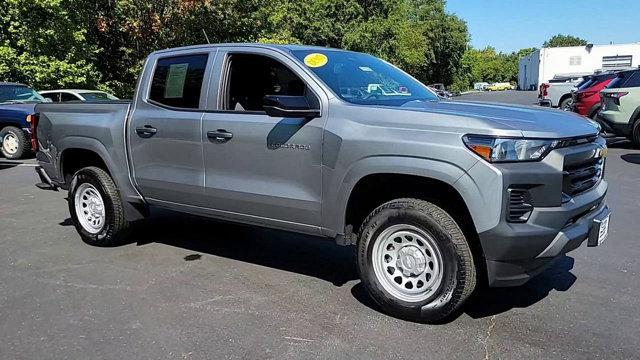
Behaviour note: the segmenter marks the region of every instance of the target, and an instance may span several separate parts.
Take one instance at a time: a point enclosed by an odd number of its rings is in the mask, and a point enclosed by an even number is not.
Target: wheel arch
[[[84,137],[68,137],[61,140],[60,147],[63,149],[58,157],[57,166],[58,178],[65,188],[68,188],[71,176],[78,170],[84,167],[91,166],[96,166],[106,171],[110,176],[117,187],[124,206],[125,215],[128,221],[133,221],[144,218],[148,215],[148,211],[146,203],[133,186],[129,179],[128,169],[127,165],[119,166],[115,163],[111,154],[116,151],[109,152],[104,144],[96,139]]]
[[[559,100],[557,106],[559,108],[561,108],[562,103],[566,100],[571,98],[572,97],[571,93],[567,93],[567,94],[562,95]]]
[[[59,179],[67,185],[69,180],[68,176],[83,167],[90,166],[96,166],[101,168],[107,172],[114,180],[119,187],[120,185],[115,178],[114,173],[115,165],[112,161],[106,148],[102,143],[95,139],[80,137],[67,137],[61,143],[59,147],[63,149],[60,153],[57,166],[59,175]]]
[[[323,213],[331,216],[325,216],[325,228],[328,236],[342,235],[350,224],[353,232],[358,231],[359,221],[363,220],[361,212],[353,216],[353,208],[358,206],[358,202],[366,193],[367,187],[374,187],[379,204],[371,204],[368,206],[379,205],[387,201],[391,196],[410,197],[437,198],[436,193],[441,191],[454,197],[457,205],[463,205],[464,214],[468,220],[466,225],[475,232],[475,222],[467,205],[470,200],[464,192],[458,191],[455,185],[456,181],[462,177],[468,169],[464,169],[452,163],[438,160],[422,158],[393,156],[368,157],[359,161],[348,170],[340,184],[339,189],[329,196],[329,201],[323,207]],[[401,191],[380,191],[380,187],[388,183],[401,184],[406,182],[408,186]]]

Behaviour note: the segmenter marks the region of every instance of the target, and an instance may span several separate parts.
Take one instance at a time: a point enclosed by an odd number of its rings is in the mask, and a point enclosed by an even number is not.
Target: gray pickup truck
[[[131,223],[147,216],[152,206],[220,219],[334,238],[340,245],[356,245],[358,274],[371,297],[386,311],[398,317],[425,322],[439,321],[460,307],[478,284],[513,286],[523,284],[562,255],[584,243],[597,247],[607,236],[610,212],[604,200],[608,184],[603,178],[607,146],[592,123],[574,114],[548,109],[441,100],[424,85],[392,65],[370,55],[318,47],[250,44],[219,44],[156,51],[146,59],[133,102],[39,104],[35,111],[38,170],[42,188],[67,189],[70,215],[83,241],[95,246],[112,246],[122,242]]]

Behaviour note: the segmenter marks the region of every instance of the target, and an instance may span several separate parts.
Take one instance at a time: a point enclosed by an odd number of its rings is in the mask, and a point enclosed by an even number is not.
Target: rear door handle
[[[140,137],[145,138],[149,138],[156,134],[157,133],[157,129],[150,125],[146,125],[143,127],[138,127],[136,128],[136,132]]]
[[[210,139],[220,142],[226,142],[233,138],[233,134],[223,129],[219,129],[216,131],[208,131],[206,136]]]

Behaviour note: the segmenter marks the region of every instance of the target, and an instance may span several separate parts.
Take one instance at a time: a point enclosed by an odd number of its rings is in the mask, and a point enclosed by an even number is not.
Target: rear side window
[[[635,87],[640,87],[640,71],[635,71],[632,76],[624,83],[624,87],[626,88]]]
[[[619,73],[617,77],[606,87],[610,89],[617,88],[636,87],[640,86],[640,71],[632,71],[628,72],[623,72]]]
[[[154,72],[150,92],[149,99],[161,104],[177,108],[198,109],[199,105],[202,87],[208,56],[205,54],[198,55],[178,56],[159,59]]]
[[[61,93],[61,100],[62,102],[75,101],[79,101],[80,99],[74,95],[69,93]]]

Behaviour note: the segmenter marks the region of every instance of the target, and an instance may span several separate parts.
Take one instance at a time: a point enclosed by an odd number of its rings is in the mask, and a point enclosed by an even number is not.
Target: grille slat
[[[602,176],[603,159],[599,158],[595,159],[593,158],[588,161],[578,164],[574,164],[569,167],[565,167],[564,171],[563,192],[570,196],[575,196],[592,188],[598,183]]]

